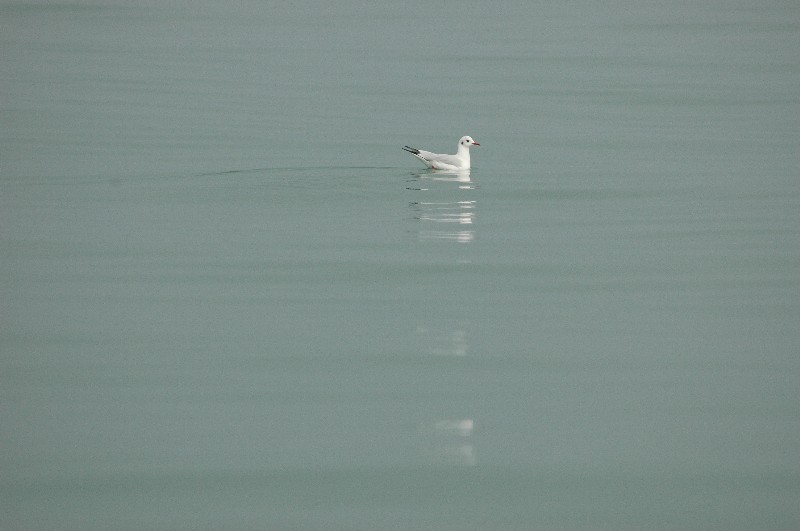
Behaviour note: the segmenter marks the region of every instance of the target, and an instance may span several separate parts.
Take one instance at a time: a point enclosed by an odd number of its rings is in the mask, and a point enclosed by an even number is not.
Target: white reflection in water
[[[455,241],[459,243],[469,243],[475,240],[474,231],[458,231],[454,232],[442,231],[419,231],[419,237],[420,241],[437,240],[448,240]]]
[[[417,173],[408,189],[416,196],[409,204],[413,219],[418,223],[417,233],[420,242],[429,241],[451,241],[459,243],[470,243],[474,241],[477,204],[475,191],[477,187],[471,180],[470,172],[430,172]],[[472,467],[478,463],[472,439],[475,422],[472,417],[437,417],[443,412],[432,412],[426,421],[419,423],[420,447],[424,458],[437,465],[460,466]],[[455,359],[466,357],[469,353],[469,323],[451,322],[442,324],[426,322],[417,326],[414,334],[421,352],[433,356],[452,359],[453,367],[458,363]],[[463,257],[455,259],[458,264],[469,264],[469,259]]]
[[[451,356],[462,357],[467,355],[469,348],[466,330],[460,328],[450,331],[446,331],[434,329],[428,326],[421,325],[417,327],[416,334],[418,338],[430,354],[437,356]]]
[[[458,183],[458,189],[475,189],[479,187],[472,181],[470,170],[426,170],[415,174],[414,175],[413,181],[417,183],[418,188],[409,187],[409,189],[428,190],[427,183],[434,182],[453,182]]]
[[[473,190],[477,188],[471,179],[469,170],[458,172],[427,172],[416,174],[412,180],[417,186],[408,186],[409,190],[422,193],[420,200],[409,203],[414,218],[422,224],[418,232],[420,241],[452,241],[460,243],[469,243],[475,240],[475,230],[470,227],[475,221],[477,200],[463,196],[461,190]],[[447,225],[455,225],[457,229],[447,229]],[[453,188],[449,183],[457,183],[457,188]]]
[[[462,419],[441,419],[421,424],[419,429],[424,441],[423,452],[428,458],[439,464],[467,466],[476,466],[477,458],[471,439],[474,427],[474,420],[470,418]]]
[[[416,206],[421,213],[417,219],[440,223],[449,223],[472,224],[475,214],[474,209],[476,201],[472,200],[467,201],[445,202],[422,202],[412,203],[412,206]]]
[[[437,170],[420,177],[430,179],[434,181],[451,182],[455,182],[459,183],[458,189],[475,189],[474,183],[472,183],[470,170],[452,171],[446,171]]]
[[[467,466],[477,465],[476,453],[472,441],[472,435],[475,425],[474,418],[440,418],[420,423],[421,450],[425,458],[436,464]],[[434,356],[455,357],[464,357],[469,353],[468,326],[464,325],[449,326],[445,329],[427,324],[416,327],[416,334],[421,350]]]
[[[458,420],[448,419],[436,421],[434,425],[435,429],[444,433],[450,433],[458,435],[462,437],[467,437],[471,435],[474,427],[474,423],[473,419],[462,419]]]

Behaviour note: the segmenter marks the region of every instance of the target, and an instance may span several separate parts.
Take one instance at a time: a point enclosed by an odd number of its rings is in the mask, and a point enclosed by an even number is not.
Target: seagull
[[[403,149],[409,152],[420,160],[428,167],[437,170],[466,170],[470,169],[470,155],[469,148],[481,145],[469,136],[463,136],[459,141],[457,153],[455,155],[443,154],[439,154],[404,146]]]

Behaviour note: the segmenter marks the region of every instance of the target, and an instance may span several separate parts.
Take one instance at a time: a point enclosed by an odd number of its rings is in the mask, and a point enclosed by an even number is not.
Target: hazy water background
[[[443,529],[612,528],[800,528],[800,68],[800,8],[795,1],[623,2],[345,2],[0,2],[0,348],[0,523],[5,528],[428,528]],[[451,152],[463,133],[480,141],[469,177],[426,173],[401,145]]]

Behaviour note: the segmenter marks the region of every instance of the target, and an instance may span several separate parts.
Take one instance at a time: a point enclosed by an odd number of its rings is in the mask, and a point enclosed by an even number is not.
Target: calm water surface
[[[439,8],[423,2],[383,5],[297,3],[0,2],[0,397],[0,524],[5,528],[529,529],[546,528],[644,528],[793,529],[800,527],[800,162],[800,9],[794,2],[510,3],[460,2]],[[450,153],[464,133],[479,141],[469,174],[430,173],[400,148],[404,144]]]

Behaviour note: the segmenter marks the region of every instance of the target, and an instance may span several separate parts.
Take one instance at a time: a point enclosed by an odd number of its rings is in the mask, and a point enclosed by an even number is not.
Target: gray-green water
[[[92,528],[441,529],[634,528],[797,529],[800,524],[800,13],[797,2],[450,2],[441,7],[424,2],[97,2],[0,2],[0,447],[0,523],[4,529]],[[400,147],[405,144],[451,153],[464,133],[480,142],[468,177],[429,173]]]

